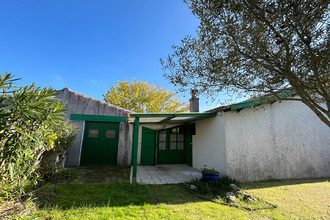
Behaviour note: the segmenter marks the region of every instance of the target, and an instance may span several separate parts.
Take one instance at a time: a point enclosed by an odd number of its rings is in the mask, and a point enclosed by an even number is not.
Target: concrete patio
[[[201,174],[200,171],[187,165],[183,164],[171,164],[169,165],[146,166],[138,166],[137,169],[137,183],[146,184],[175,184],[184,182],[189,181],[195,178],[201,178]]]

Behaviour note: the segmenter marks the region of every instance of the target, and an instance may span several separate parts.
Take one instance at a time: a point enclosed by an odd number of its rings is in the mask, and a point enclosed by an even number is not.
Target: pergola
[[[202,119],[213,117],[217,114],[215,113],[197,113],[192,113],[134,113],[129,115],[129,123],[133,123],[134,125],[133,133],[132,156],[133,172],[132,181],[136,183],[137,169],[137,159],[139,136],[139,128],[140,124],[184,124]]]

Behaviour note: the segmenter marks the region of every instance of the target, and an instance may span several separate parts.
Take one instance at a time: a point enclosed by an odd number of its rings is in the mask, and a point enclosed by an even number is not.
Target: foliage
[[[239,186],[239,182],[235,180],[231,179],[227,177],[223,177],[218,180],[213,180],[195,179],[191,181],[185,183],[187,186],[192,185],[196,186],[196,192],[202,195],[208,196],[212,198],[218,197],[222,198],[226,196],[226,192],[233,190],[228,186],[233,183],[238,186]]]
[[[222,179],[216,180],[195,179],[191,181],[186,182],[184,186],[188,189],[193,185],[195,189],[188,190],[197,196],[206,200],[210,200],[215,203],[224,204],[224,203],[228,204],[226,197],[227,192],[234,192],[230,185],[231,184],[239,185],[239,182],[234,180],[227,177],[223,177]],[[237,199],[238,200],[230,202],[231,205],[238,208],[244,208],[248,210],[264,209],[275,208],[275,206],[263,200],[258,198],[254,198],[254,201],[250,201],[246,199],[246,195],[250,195],[244,191],[240,191],[241,193],[234,194]]]
[[[106,89],[106,94],[102,96],[104,96],[104,100],[110,103],[135,112],[141,113],[164,112],[187,112],[189,109],[189,105],[183,106],[185,104],[181,102],[176,98],[174,93],[164,89],[159,86],[153,85],[145,81],[139,81],[135,80],[130,82],[124,81],[120,81],[114,86],[110,86],[110,91]]]
[[[165,75],[174,85],[181,86],[182,90],[193,85],[198,86],[200,91],[205,92],[211,95],[220,92],[225,92],[236,95],[261,96],[268,94],[276,95],[293,88],[298,96],[290,99],[300,100],[305,104],[326,124],[330,127],[330,84],[329,67],[330,43],[329,39],[330,21],[330,2],[323,0],[318,1],[302,0],[295,1],[289,0],[278,1],[236,0],[231,1],[223,0],[185,0],[194,13],[201,21],[197,31],[198,37],[189,36],[184,38],[181,46],[173,46],[174,52],[161,62],[165,71]],[[325,107],[322,103],[326,103]]]
[[[67,120],[61,120],[57,123],[52,125],[51,128],[56,135],[56,140],[54,140],[54,146],[52,149],[48,150],[43,153],[39,171],[42,175],[44,179],[53,178],[52,175],[57,173],[58,169],[60,169],[64,167],[65,158],[65,154],[67,150],[71,147],[72,142],[74,141],[76,137],[77,127],[71,125]]]
[[[220,173],[214,169],[203,168],[201,171],[202,172],[211,174],[215,174]]]
[[[27,186],[36,184],[41,177],[38,170],[44,153],[59,145],[59,140],[61,140],[63,133],[55,133],[71,126],[64,124],[62,118],[65,105],[57,102],[55,98],[56,92],[50,88],[41,88],[33,85],[16,88],[11,83],[16,80],[13,75],[6,73],[0,76],[0,88],[2,91],[0,102],[0,195],[9,198],[24,195],[24,191]]]

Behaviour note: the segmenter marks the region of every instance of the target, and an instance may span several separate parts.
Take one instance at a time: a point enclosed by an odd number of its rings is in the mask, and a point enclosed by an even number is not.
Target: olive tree
[[[183,39],[181,46],[173,46],[173,53],[166,58],[161,60],[164,70],[164,75],[174,84],[184,89],[193,85],[199,87],[199,91],[211,94],[222,92],[237,95],[261,96],[271,94],[276,95],[289,90],[294,90],[298,96],[285,98],[302,101],[326,124],[330,127],[330,87],[329,64],[330,46],[329,41],[330,5],[329,1],[321,0],[316,1],[304,0],[184,0],[200,20],[200,24],[196,37],[189,36]]]

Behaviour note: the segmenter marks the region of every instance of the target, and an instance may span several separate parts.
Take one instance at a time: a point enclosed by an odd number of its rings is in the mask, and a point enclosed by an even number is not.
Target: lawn
[[[165,185],[148,185],[130,184],[125,181],[116,181],[114,178],[111,182],[104,183],[98,179],[95,183],[86,182],[80,175],[80,179],[62,183],[53,183],[45,184],[39,191],[37,195],[39,208],[30,216],[24,219],[330,219],[330,184],[327,179],[317,179],[261,182],[241,184],[241,187],[246,188],[246,191],[256,197],[272,203],[278,206],[278,208],[266,210],[250,211],[240,208],[230,207],[199,199],[183,188],[181,184]]]

